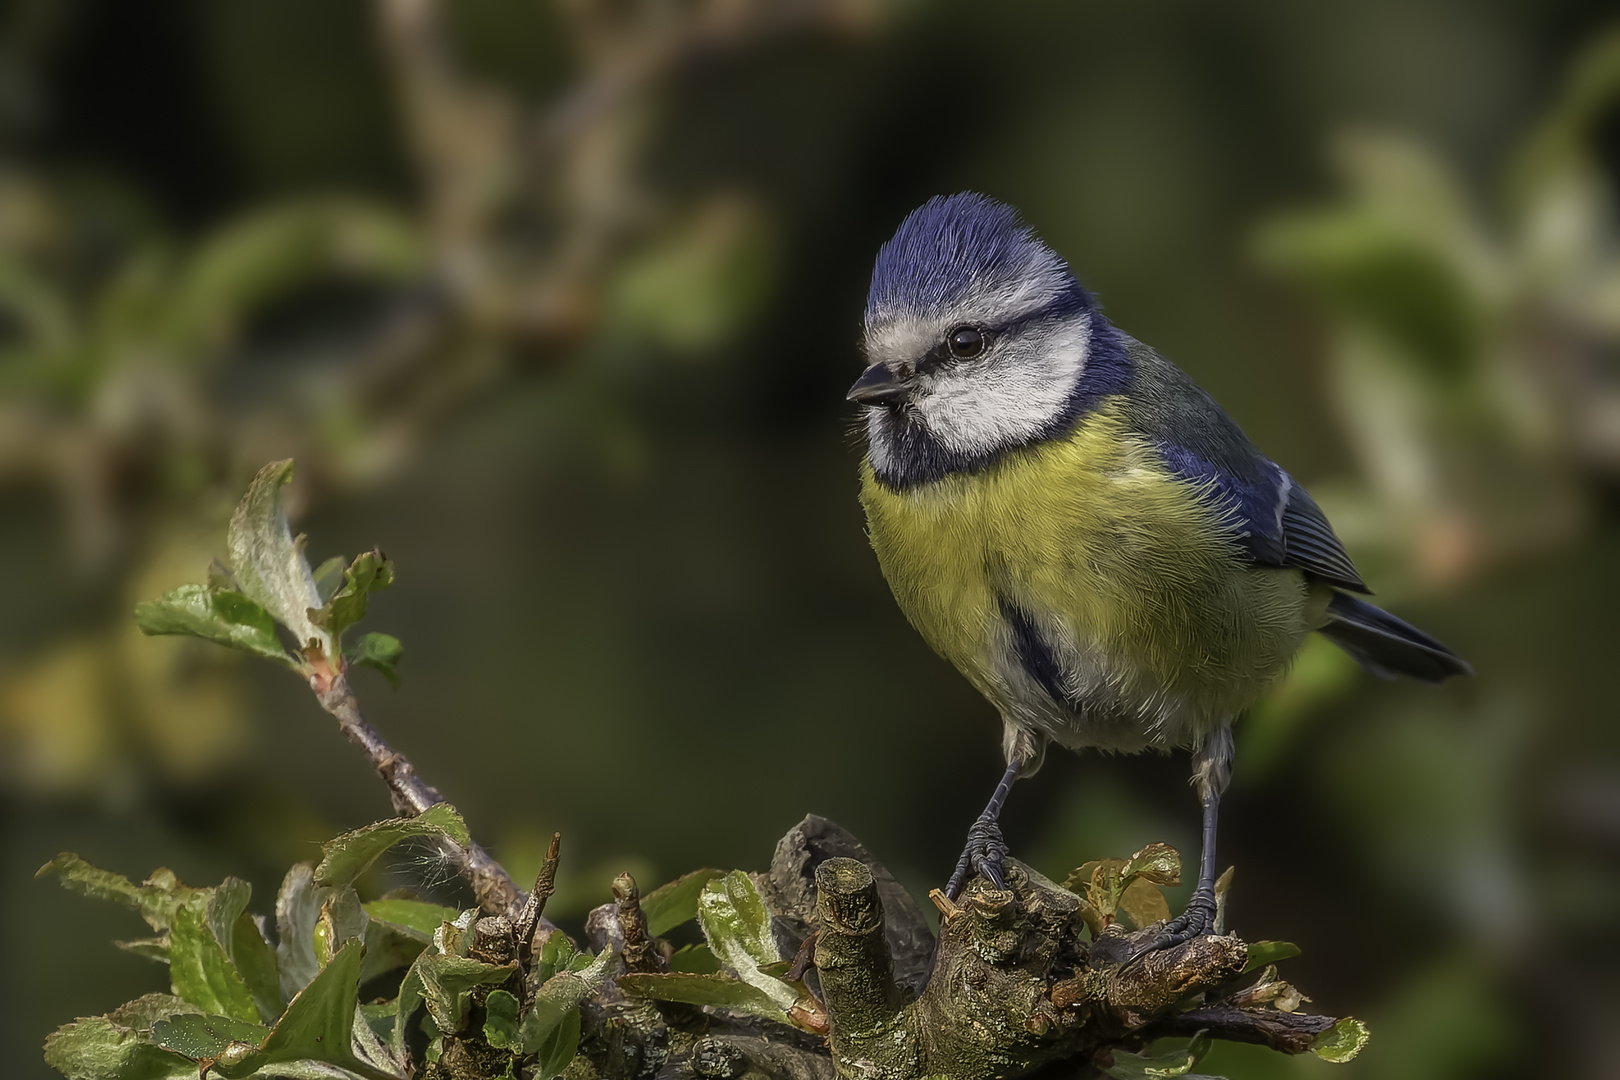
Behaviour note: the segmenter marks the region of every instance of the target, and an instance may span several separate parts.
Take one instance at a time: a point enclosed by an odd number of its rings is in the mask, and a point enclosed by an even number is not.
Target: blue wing
[[[1199,487],[1205,498],[1232,516],[1237,538],[1246,554],[1258,564],[1299,568],[1340,588],[1362,593],[1370,593],[1317,503],[1288,473],[1258,453],[1223,466],[1184,446],[1158,438],[1156,445],[1165,464],[1176,476]]]
[[[1167,468],[1230,518],[1244,555],[1260,565],[1298,568],[1339,588],[1362,593],[1369,592],[1319,507],[1293,478],[1259,452],[1213,398],[1181,370],[1148,347],[1127,337],[1124,341],[1126,360],[1132,373],[1132,389],[1123,401],[1135,431],[1151,440]]]

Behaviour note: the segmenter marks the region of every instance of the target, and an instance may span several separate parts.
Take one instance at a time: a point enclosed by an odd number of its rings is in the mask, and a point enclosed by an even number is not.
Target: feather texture
[[[1201,387],[1151,348],[1128,338],[1128,355],[1137,374],[1128,406],[1134,424],[1152,440],[1169,470],[1198,489],[1200,495],[1223,512],[1244,556],[1261,565],[1298,568],[1335,586],[1364,593],[1369,591],[1320,508],[1300,484],[1252,445],[1239,427]]]
[[[1221,512],[1164,466],[1150,441],[1131,431],[1123,398],[1116,396],[1076,423],[1065,436],[1033,444],[984,468],[904,490],[885,485],[867,466],[861,488],[872,544],[901,608],[926,640],[999,707],[1008,723],[1038,731],[1064,746],[1125,750],[1192,745],[1254,702],[1283,671],[1304,636],[1321,619],[1327,588],[1308,584],[1297,568],[1256,566],[1236,557]]]
[[[1357,660],[1366,669],[1385,678],[1406,675],[1426,682],[1437,683],[1451,676],[1472,674],[1472,668],[1439,641],[1378,607],[1354,597],[1339,593],[1334,595],[1327,609],[1328,622],[1320,628],[1322,633]]]

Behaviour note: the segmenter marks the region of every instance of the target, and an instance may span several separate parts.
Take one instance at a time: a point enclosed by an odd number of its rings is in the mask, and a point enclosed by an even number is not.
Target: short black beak
[[[908,399],[912,389],[912,378],[910,374],[899,376],[885,364],[879,363],[868,368],[847,393],[847,400],[861,405],[894,404]]]

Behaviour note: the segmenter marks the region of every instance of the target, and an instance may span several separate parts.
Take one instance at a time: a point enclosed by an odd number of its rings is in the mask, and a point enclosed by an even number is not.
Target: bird
[[[1371,594],[1319,506],[1295,479],[1256,448],[1215,400],[1173,363],[1113,325],[1064,260],[1010,206],[973,192],[934,197],[907,216],[876,256],[864,313],[862,341],[867,366],[846,396],[861,408],[865,447],[859,485],[868,538],[896,601],[914,629],[1000,713],[1005,772],[969,835],[945,893],[954,901],[973,873],[1004,889],[1006,845],[997,821],[1013,783],[1038,771],[1050,743],[1075,751],[1189,751],[1202,820],[1199,876],[1186,910],[1163,927],[1150,947],[1165,948],[1214,931],[1216,823],[1233,764],[1232,724],[1283,676],[1308,633],[1321,633],[1376,675],[1439,682],[1472,669],[1444,644],[1362,598]]]

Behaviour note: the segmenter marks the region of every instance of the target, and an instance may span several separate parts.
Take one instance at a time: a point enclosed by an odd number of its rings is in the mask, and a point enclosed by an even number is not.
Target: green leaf
[[[379,857],[391,847],[409,838],[425,836],[443,837],[463,847],[471,843],[466,827],[457,811],[447,803],[438,803],[416,817],[391,819],[339,836],[323,846],[323,859],[313,874],[316,885],[350,885]]]
[[[760,971],[760,967],[781,961],[771,928],[770,916],[752,880],[743,871],[733,871],[706,883],[699,897],[699,919],[710,948],[721,961],[734,970],[741,979],[764,992],[784,1015],[799,1000],[801,993],[797,987]]]
[[[474,927],[479,914],[478,909],[470,909],[462,912],[455,920],[441,925],[434,935],[433,945],[440,954],[465,957],[469,955],[476,935]]]
[[[705,944],[695,944],[682,947],[674,952],[670,959],[670,967],[672,972],[694,974],[713,974],[720,970],[720,961]]]
[[[484,1027],[485,1040],[494,1048],[515,1051],[520,1045],[519,1035],[520,1003],[515,996],[505,990],[492,990],[483,1002],[486,1016]]]
[[[1260,967],[1301,955],[1302,950],[1293,943],[1277,941],[1262,941],[1248,944],[1248,958],[1244,969],[1245,973]]]
[[[60,1028],[47,1037],[44,1047],[45,1062],[69,1080],[195,1080],[199,1068],[191,1060],[161,1048],[142,1032],[117,1023],[109,1017],[83,1018]]]
[[[317,962],[324,966],[341,947],[351,942],[363,943],[369,922],[355,890],[349,886],[333,887],[322,901],[320,912],[313,931],[313,944]]]
[[[345,660],[349,665],[369,667],[379,671],[389,682],[394,689],[398,689],[399,683],[396,667],[403,655],[403,646],[398,639],[383,633],[372,632],[364,635],[352,646],[344,649]]]
[[[461,913],[456,909],[416,900],[395,898],[377,900],[362,904],[366,914],[376,923],[382,924],[398,933],[426,944],[431,942],[435,931],[445,922],[453,922]]]
[[[121,903],[137,911],[154,930],[165,931],[169,929],[175,910],[184,903],[201,903],[204,892],[181,885],[170,871],[159,869],[144,883],[138,886],[124,876],[95,867],[73,853],[62,853],[36,871],[36,878],[55,873],[65,888],[91,898]]]
[[[233,934],[234,923],[238,917],[246,912],[251,896],[251,884],[235,877],[227,877],[220,885],[209,890],[203,908],[204,922],[216,941],[225,949],[228,957]]]
[[[403,932],[397,927],[371,919],[367,916],[364,937],[366,954],[361,977],[362,984],[382,974],[409,967],[424,950],[425,944],[419,937]]]
[[[707,882],[723,875],[721,870],[706,868],[690,872],[647,893],[640,901],[640,907],[647,920],[649,935],[658,937],[697,916],[699,898]]]
[[[385,1037],[392,1029],[392,1014],[375,1023],[368,1015],[365,1006],[357,1006],[352,1031],[352,1050],[361,1063],[399,1080],[403,1080],[408,1075],[403,1059],[392,1054]],[[376,1027],[386,1020],[384,1031],[380,1034]],[[362,964],[362,984],[365,969]]]
[[[616,982],[626,994],[657,1000],[718,1007],[762,1017],[786,1024],[790,1022],[785,1011],[772,996],[760,988],[726,973],[704,974],[638,974],[622,975]]]
[[[390,1042],[390,1047],[395,1057],[404,1060],[406,1056],[408,1036],[416,1013],[423,1003],[423,982],[418,966],[425,957],[420,957],[407,971],[401,982],[396,1001],[396,1018]]]
[[[357,1015],[358,977],[362,961],[362,947],[352,944],[343,948],[290,1002],[287,1009],[258,1051],[229,1064],[223,1063],[216,1070],[228,1080],[243,1077],[271,1065],[278,1065],[277,1074],[285,1075],[279,1065],[307,1060],[328,1063],[366,1075],[377,1076],[377,1071],[364,1065],[353,1051],[354,1023]]]
[[[316,584],[317,594],[327,602],[343,582],[347,561],[343,556],[339,555],[327,559],[314,569],[312,576]]]
[[[285,1004],[281,991],[274,949],[265,939],[253,917],[246,911],[251,895],[251,884],[231,876],[212,891],[205,909],[205,917],[210,929],[247,987],[258,1009],[260,1019],[270,1023],[282,1014]]]
[[[314,931],[320,915],[321,906],[330,890],[316,888],[313,881],[313,866],[308,863],[298,863],[289,870],[278,893],[276,906],[277,924],[276,956],[282,995],[288,999],[299,992],[314,978],[321,968],[314,949]]]
[[[1338,1021],[1335,1025],[1315,1038],[1310,1047],[1312,1053],[1328,1062],[1341,1063],[1350,1061],[1360,1053],[1370,1039],[1370,1032],[1364,1023],[1353,1018],[1347,1017]]]
[[[1117,911],[1128,918],[1135,927],[1142,928],[1158,921],[1170,919],[1168,903],[1159,888],[1143,876],[1130,881],[1118,898]]]
[[[577,1054],[581,1028],[581,1011],[576,1007],[564,1016],[562,1022],[541,1038],[534,1052],[536,1056],[532,1075],[538,1080],[550,1080],[561,1075]]]
[[[1074,893],[1082,899],[1082,915],[1094,938],[1122,914],[1138,928],[1169,917],[1168,905],[1158,887],[1179,885],[1181,868],[1179,853],[1164,843],[1150,843],[1127,859],[1110,858],[1090,861],[1073,871],[1065,880],[1062,887]]]
[[[247,1044],[250,1051],[255,1051],[269,1034],[270,1028],[221,1016],[192,1014],[174,1017],[154,1023],[152,1030],[153,1039],[160,1046],[196,1061],[217,1059],[234,1043]]]
[[[517,964],[493,965],[468,957],[425,954],[412,966],[421,982],[423,1001],[440,1030],[447,1033],[457,1033],[464,1029],[467,1022],[471,991],[478,986],[503,984],[517,972]]]
[[[591,961],[590,954],[577,951],[564,933],[554,930],[546,938],[541,947],[536,962],[536,978],[538,983],[542,985],[558,972],[576,969],[576,965],[582,957],[587,964]]]
[[[334,1063],[302,1059],[275,1063],[252,1075],[254,1080],[397,1080],[404,1075],[402,1071],[366,1067],[363,1063],[350,1067],[341,1066]],[[233,1071],[227,1075],[223,1069],[217,1068],[213,1071],[220,1075],[237,1076]]]
[[[274,949],[265,939],[256,920],[245,911],[234,923],[228,954],[246,984],[263,1020],[269,1022],[279,1017],[284,1009],[285,1001],[280,990],[279,970]]]
[[[441,924],[440,930],[435,933],[435,946],[440,951],[421,955],[407,971],[401,983],[397,999],[398,1013],[391,1044],[393,1054],[402,1061],[405,1057],[407,1040],[418,1010],[423,1004],[426,990],[423,969],[424,963],[431,963],[435,956],[457,955],[472,934],[459,928],[470,927],[476,915],[475,910],[459,914],[454,921]],[[432,1026],[435,1036],[438,1030],[430,1014],[424,1021],[424,1027]],[[560,932],[554,932],[552,937],[561,937]]]
[[[379,549],[359,555],[344,572],[344,583],[323,605],[309,609],[307,614],[311,622],[327,632],[335,641],[349,627],[363,619],[366,613],[369,593],[387,588],[395,580],[392,564]]]
[[[520,1026],[521,1045],[525,1054],[537,1053],[548,1047],[553,1055],[560,1054],[561,1048],[556,1045],[557,1034],[569,1021],[570,1014],[577,1020],[579,1005],[604,985],[611,969],[617,963],[617,955],[605,948],[587,967],[579,971],[560,971],[544,982]]]
[[[1181,864],[1179,853],[1169,845],[1155,842],[1149,844],[1131,856],[1122,871],[1122,877],[1128,880],[1140,878],[1158,886],[1175,886],[1180,884]]]
[[[360,1007],[361,1016],[376,1036],[384,1040],[390,1038],[396,1023],[398,1004],[397,1000],[380,1003],[363,1003]]]
[[[1191,1071],[1210,1050],[1211,1039],[1202,1030],[1185,1045],[1156,1053],[1133,1053],[1117,1050],[1113,1051],[1113,1063],[1104,1073],[1115,1080],[1152,1080],[1169,1077],[1182,1077],[1188,1080],[1202,1080]]]
[[[208,1013],[248,1022],[258,1021],[259,1011],[244,981],[207,925],[204,914],[190,907],[182,907],[176,911],[170,934],[170,974],[173,992]]]
[[[302,667],[301,662],[287,653],[277,636],[274,620],[264,608],[241,594],[198,584],[187,584],[167,593],[158,600],[143,602],[134,610],[137,627],[146,635],[182,635],[200,638],[276,662],[296,670]]]
[[[196,1078],[196,1064],[158,1047],[151,1039],[151,1028],[155,1020],[196,1012],[193,1005],[166,994],[148,994],[122,1005],[107,1016],[81,1019],[59,1029],[47,1038],[44,1049],[46,1062],[70,1080],[177,1080],[181,1077]]]
[[[330,635],[309,621],[308,610],[322,606],[301,542],[294,540],[281,500],[280,488],[292,478],[293,459],[268,464],[258,472],[231,519],[226,533],[232,571],[244,594],[290,631],[302,648],[312,642],[328,657],[333,653]]]

